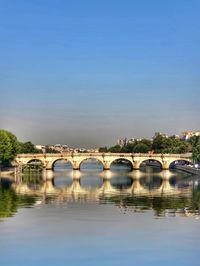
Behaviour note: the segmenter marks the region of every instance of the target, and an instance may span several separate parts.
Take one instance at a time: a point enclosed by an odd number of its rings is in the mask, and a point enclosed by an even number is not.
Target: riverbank
[[[0,176],[13,176],[14,174],[14,168],[3,168],[5,169],[0,169]]]
[[[191,174],[200,176],[200,169],[192,168],[193,167],[183,166],[179,165],[178,167],[177,165],[175,169],[178,170]]]

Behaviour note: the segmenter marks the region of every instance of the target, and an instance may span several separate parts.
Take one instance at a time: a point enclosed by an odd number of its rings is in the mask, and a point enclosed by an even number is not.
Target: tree
[[[102,153],[109,151],[108,150],[106,146],[105,147],[101,147],[99,148],[99,152],[103,152]]]
[[[138,143],[134,148],[134,152],[137,153],[146,153],[150,151],[149,147],[145,144],[143,143]]]
[[[49,147],[46,147],[45,149],[45,153],[49,153],[53,154],[56,153],[61,153],[57,150],[53,149]]]
[[[124,146],[125,152],[129,153],[133,153],[134,151],[135,143],[128,143],[126,146],[125,148]]]
[[[200,145],[200,136],[191,136],[193,137],[189,138],[188,143],[189,143],[193,146],[191,147],[196,147],[199,143]]]
[[[147,139],[143,139],[138,143],[146,144],[144,145],[148,146],[149,150],[153,149],[152,148],[152,140]]]
[[[168,138],[169,137],[164,136],[161,134],[157,133],[157,135],[156,133],[153,139],[152,148],[154,151],[159,153],[160,152],[165,153],[169,152],[169,149],[172,148],[172,139]]]
[[[119,152],[120,154],[121,150],[121,147],[118,145],[114,145],[116,146],[110,147],[108,151],[110,152],[117,153]]]
[[[29,153],[42,153],[42,151],[36,148],[35,147],[33,143],[29,141],[24,143],[19,143],[19,153],[26,153],[24,154]]]
[[[19,145],[18,141],[15,135],[8,131],[4,130],[0,130],[0,164],[3,166],[9,166],[10,163],[14,158],[18,151]]]
[[[180,141],[178,145],[176,146],[175,153],[181,154],[182,153],[186,153],[190,151],[191,149],[191,145],[188,143],[184,141]]]
[[[194,162],[200,162],[200,144],[198,144],[193,150],[193,158]]]
[[[172,141],[171,146],[172,147],[168,148],[168,152],[171,153],[179,153],[177,154],[190,152],[192,151],[192,147],[190,143],[179,139],[179,138],[170,137],[171,141]]]
[[[11,187],[9,183],[9,185],[1,184],[0,189],[0,218],[10,217],[14,215],[17,212],[20,207],[26,205],[26,206],[30,206],[34,205],[35,201],[36,201],[35,197],[27,195],[18,195]]]

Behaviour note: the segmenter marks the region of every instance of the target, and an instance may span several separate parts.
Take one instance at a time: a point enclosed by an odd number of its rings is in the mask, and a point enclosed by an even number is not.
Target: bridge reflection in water
[[[116,206],[121,210],[126,211],[130,209],[135,212],[136,211],[153,210],[156,216],[161,215],[166,215],[166,213],[182,215],[194,215],[199,216],[200,202],[200,183],[198,179],[188,175],[167,170],[159,172],[149,172],[135,171],[127,173],[112,172],[108,170],[101,173],[81,172],[77,170],[76,171],[60,172],[44,171],[42,176],[39,174],[19,175],[16,180],[9,185],[1,181],[0,190],[0,198],[4,199],[0,205],[0,217],[11,216],[16,213],[18,208],[25,206],[29,207],[37,205],[52,203],[61,204],[66,202],[75,204],[92,202],[96,204],[111,204]],[[7,206],[7,214],[5,214],[5,206]]]
[[[172,185],[170,180],[178,175],[168,170],[165,170],[159,173],[144,173],[138,170],[130,173],[114,173],[108,170],[101,173],[91,174],[78,171],[70,171],[65,177],[63,174],[52,172],[44,172],[42,180],[39,176],[39,185],[34,185],[31,183],[29,178],[20,176],[12,186],[18,194],[35,195],[41,196],[44,195],[53,195],[59,201],[74,200],[82,198],[86,200],[93,200],[98,201],[103,198],[111,196],[146,197],[150,197],[177,196],[192,197],[194,182],[187,183],[187,186],[178,187],[177,185]],[[50,174],[52,178],[48,178]]]

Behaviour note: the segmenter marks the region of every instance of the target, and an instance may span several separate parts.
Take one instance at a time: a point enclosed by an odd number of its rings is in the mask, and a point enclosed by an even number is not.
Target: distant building
[[[63,144],[65,145],[60,144],[57,144],[53,145],[47,145],[45,146],[46,150],[49,150],[61,153],[65,152],[69,152],[72,150],[67,146],[69,145]]]
[[[127,143],[129,144],[133,144],[136,140],[135,138],[130,138]]]
[[[123,138],[125,139],[118,139],[117,141],[117,145],[120,145],[118,146],[123,147],[127,145],[127,138]]]
[[[35,145],[36,150],[37,149],[40,149],[41,150],[45,148],[45,146],[43,145]]]
[[[163,133],[159,132],[157,132],[157,134],[156,132],[153,138],[153,139],[158,136],[163,136],[161,137],[169,138],[169,136]]]
[[[180,139],[185,140],[187,140],[194,136],[200,136],[200,131],[192,132],[194,131],[184,131],[186,132],[182,132],[180,136]]]
[[[46,151],[46,147],[43,145],[35,145],[35,148],[41,150],[44,154]]]

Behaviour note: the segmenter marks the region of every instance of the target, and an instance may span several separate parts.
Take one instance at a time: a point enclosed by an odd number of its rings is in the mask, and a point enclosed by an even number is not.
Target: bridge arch
[[[145,159],[141,160],[139,164],[139,168],[143,167],[142,166],[142,164],[145,164],[143,163],[148,162],[151,167],[151,163],[153,167],[154,163],[155,163],[155,166],[158,165],[160,169],[163,169],[163,164],[162,160],[161,160],[157,158],[148,158],[150,159]]]
[[[70,168],[68,169],[72,170],[73,168],[73,163],[70,159],[66,158],[68,159],[62,157],[60,158],[58,158],[53,161],[51,167],[53,171],[55,168],[55,164],[58,162],[66,162],[64,163],[69,164]]]
[[[28,164],[40,164],[44,167],[45,167],[44,162],[42,160],[35,158],[29,160],[25,163]]]
[[[84,162],[87,162],[92,161],[90,162],[94,164],[94,169],[92,170],[99,170],[103,171],[104,169],[104,162],[101,158],[97,158],[90,156],[85,158],[84,158],[79,161],[79,169],[82,170],[86,170],[83,167]],[[101,168],[98,167],[102,166]],[[96,166],[95,164],[96,162]],[[98,166],[97,165],[98,162]]]
[[[119,164],[127,166],[128,171],[129,170],[132,170],[134,167],[133,162],[129,159],[123,157],[119,157],[115,159],[113,159],[110,163],[110,170],[114,165],[115,164],[119,163]]]
[[[188,159],[176,159],[178,160],[174,160],[169,163],[168,168],[171,169],[175,168],[176,165],[188,165],[192,163],[192,161]]]

